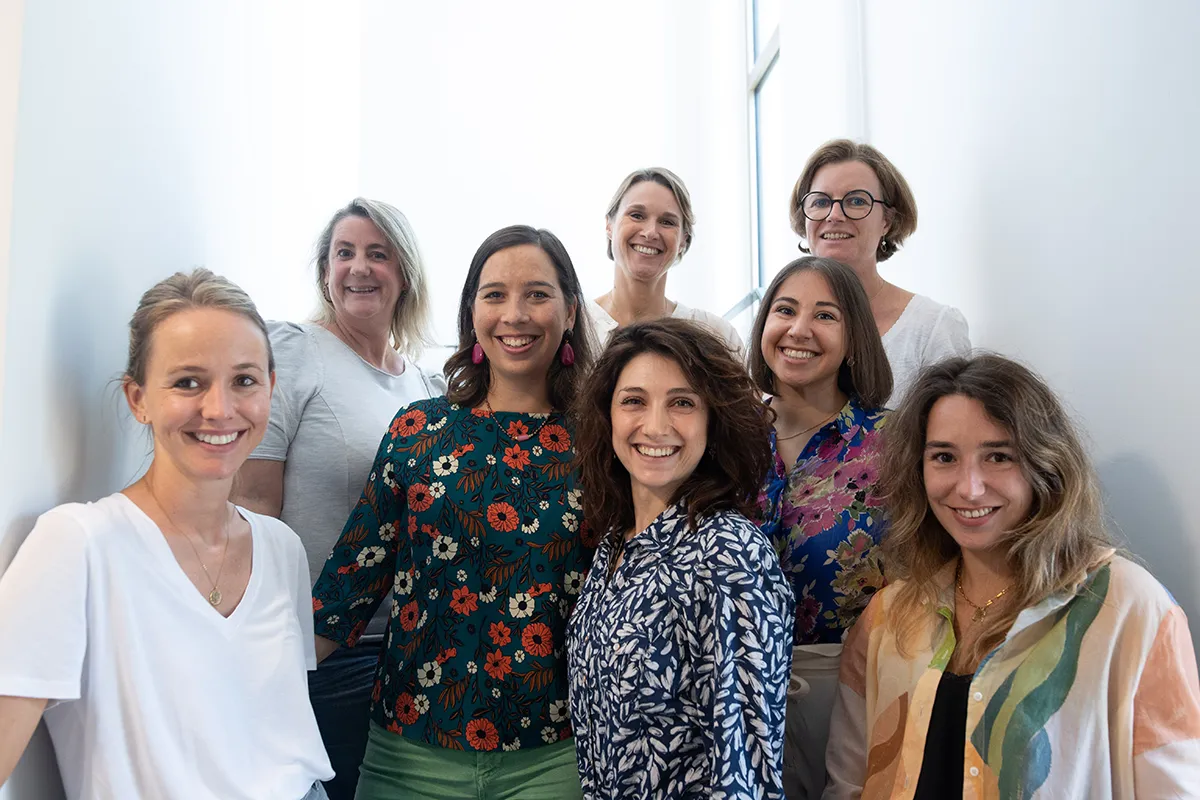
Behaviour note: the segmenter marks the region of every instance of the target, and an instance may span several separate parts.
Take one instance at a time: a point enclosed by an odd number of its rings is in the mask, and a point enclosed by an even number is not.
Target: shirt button
[[[979,768],[972,766],[969,770],[969,774],[973,777],[978,777],[979,773]]]
[[[981,692],[975,692],[973,696],[973,699],[977,702],[979,702],[983,700],[983,696]]]

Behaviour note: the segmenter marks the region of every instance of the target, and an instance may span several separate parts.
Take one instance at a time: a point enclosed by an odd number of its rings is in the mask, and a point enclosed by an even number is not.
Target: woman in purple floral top
[[[401,409],[384,437],[367,484],[313,590],[319,656],[354,643],[390,588],[393,593],[390,623],[374,689],[371,730],[356,797],[474,798],[478,797],[569,798],[580,794],[569,715],[564,646],[566,619],[588,569],[592,555],[574,468],[573,426],[565,414],[592,359],[594,344],[575,271],[562,244],[549,232],[516,225],[491,235],[476,252],[463,290],[459,318],[460,349],[447,363],[448,396],[419,401]]]
[[[892,375],[865,292],[853,270],[829,258],[805,257],[788,264],[770,284],[753,327],[749,371],[777,414],[770,440],[774,460],[761,497],[762,526],[779,553],[782,568],[792,582],[797,605],[784,754],[784,788],[789,800],[819,797],[825,782],[825,746],[837,679],[843,637],[885,579],[878,546],[888,521],[876,489],[879,437],[887,418],[882,406],[892,389]]]

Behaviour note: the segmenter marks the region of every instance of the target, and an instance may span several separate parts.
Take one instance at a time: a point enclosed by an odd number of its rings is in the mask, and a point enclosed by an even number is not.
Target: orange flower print
[[[496,749],[499,744],[498,732],[492,722],[486,719],[475,719],[468,723],[466,730],[466,738],[469,744],[476,750],[488,751]]]
[[[457,648],[448,648],[436,656],[435,660],[440,665],[444,665],[447,661],[456,656],[457,652]]]
[[[405,437],[414,435],[424,428],[427,420],[426,415],[420,409],[410,409],[394,420],[390,431],[393,439],[399,436]]]
[[[539,433],[539,440],[546,449],[556,452],[565,452],[571,445],[571,440],[569,435],[565,428],[560,425],[545,425]]]
[[[508,436],[515,439],[529,434],[529,429],[522,421],[513,421],[508,424],[507,432]]]
[[[532,623],[525,628],[522,634],[522,645],[529,654],[539,657],[549,656],[553,650],[552,633],[550,628],[543,623]]]
[[[429,487],[423,484],[414,484],[408,488],[408,504],[413,511],[422,512],[428,509],[433,504],[433,498],[430,492]]]
[[[396,701],[395,708],[396,718],[405,725],[411,725],[417,721],[418,716],[413,697],[407,693],[401,693]]]
[[[508,644],[511,639],[511,629],[502,622],[498,622],[490,624],[489,634],[494,644],[498,646],[502,646]]]
[[[479,596],[471,592],[470,587],[463,586],[453,590],[450,606],[456,612],[463,615],[467,615],[476,611],[478,607],[477,602]]]
[[[552,588],[551,583],[541,583],[539,584],[534,584],[531,588],[529,592],[530,597],[536,597],[549,592]]]
[[[479,407],[471,409],[471,414],[477,417],[484,418],[491,416],[491,412],[486,408],[482,407]]]
[[[518,517],[514,508],[506,502],[497,502],[489,505],[487,512],[488,523],[496,530],[504,532],[511,532],[518,526]]]
[[[507,466],[514,470],[520,470],[529,465],[531,461],[529,454],[518,445],[514,445],[505,449],[505,453],[502,459]]]
[[[414,599],[401,608],[399,615],[399,619],[401,626],[404,631],[412,631],[417,623],[419,616],[417,603]]]
[[[512,671],[511,666],[511,657],[503,655],[501,651],[497,650],[487,654],[484,669],[486,673],[494,679],[498,680],[502,680]]]
[[[323,601],[317,598],[313,598],[313,611],[315,612],[321,610],[323,607]]]

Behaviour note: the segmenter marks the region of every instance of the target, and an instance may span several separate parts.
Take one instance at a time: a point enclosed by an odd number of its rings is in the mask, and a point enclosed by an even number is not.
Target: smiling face
[[[547,253],[535,245],[524,244],[497,251],[483,265],[472,311],[473,328],[488,361],[493,383],[504,380],[523,387],[534,381],[545,385],[550,364],[556,356],[565,330],[574,328],[576,311],[574,302],[567,299],[560,285],[555,267]]]
[[[325,281],[328,294],[339,321],[377,321],[390,325],[398,301],[406,288],[397,255],[388,240],[371,220],[351,215],[343,218],[334,227],[328,257],[329,265]]]
[[[699,394],[691,387],[678,364],[669,358],[653,353],[644,353],[632,358],[619,375],[611,402],[612,441],[615,454],[630,475],[635,506],[640,498],[653,498],[663,508],[693,472],[704,453],[707,443],[708,410]]]
[[[764,360],[775,376],[778,389],[789,387],[795,389],[819,387],[825,384],[836,385],[839,370],[846,356],[847,344],[843,312],[827,280],[815,270],[807,269],[792,274],[781,283],[771,302],[760,344]]]
[[[260,328],[240,313],[214,308],[196,308],[177,312],[156,325],[150,337],[143,386],[128,381],[123,389],[134,417],[149,423],[154,437],[154,470],[171,469],[192,482],[230,479],[263,438],[269,414],[274,375],[269,372],[267,342]]]
[[[888,230],[887,207],[876,202],[866,218],[855,220],[847,219],[840,203],[834,203],[827,219],[821,221],[805,220],[805,238],[813,255],[831,258],[855,268],[861,275],[864,268],[875,266],[878,244]],[[817,171],[809,191],[824,193],[834,200],[841,200],[847,193],[857,190],[866,190],[874,199],[887,201],[878,178],[871,167],[860,161],[849,161],[825,165]]]
[[[606,231],[611,243],[613,259],[618,268],[637,280],[652,281],[663,277],[668,269],[678,260],[683,246],[682,215],[678,202],[670,189],[647,179],[632,186],[621,199],[614,218],[606,223]]]
[[[943,527],[965,552],[988,553],[996,547],[1005,533],[1014,529],[1028,518],[1033,502],[1033,490],[1020,464],[1011,434],[988,416],[982,402],[960,395],[948,395],[936,401],[930,411],[927,424],[923,471],[929,506]]]

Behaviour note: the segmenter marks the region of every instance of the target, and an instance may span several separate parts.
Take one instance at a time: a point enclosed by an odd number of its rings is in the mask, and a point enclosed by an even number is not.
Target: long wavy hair
[[[933,405],[942,397],[957,395],[977,400],[992,420],[1010,434],[1021,470],[1031,486],[1033,498],[1028,518],[1001,538],[1015,579],[1003,611],[980,622],[983,627],[969,655],[974,662],[1001,643],[1019,612],[1075,584],[1113,552],[1105,525],[1100,490],[1089,459],[1072,422],[1052,390],[1031,370],[997,354],[952,358],[925,368],[889,421],[880,473],[883,496],[891,511],[891,529],[883,544],[889,580],[901,580],[888,617],[902,654],[912,655],[915,638],[928,620],[928,608],[937,606],[943,589],[936,581],[940,570],[960,556],[960,549],[931,511],[924,481],[923,464],[928,418]]]
[[[678,364],[692,390],[701,397],[708,415],[706,450],[691,475],[683,482],[670,502],[685,505],[688,525],[694,529],[699,520],[723,510],[735,510],[752,519],[757,515],[758,492],[770,466],[769,431],[774,414],[764,403],[746,371],[721,339],[699,324],[675,318],[664,318],[617,328],[578,397],[576,446],[585,517],[595,532],[618,539],[635,524],[630,474],[614,453],[611,402],[621,373],[636,356],[651,352]]]

